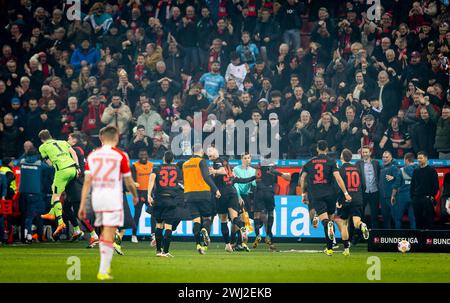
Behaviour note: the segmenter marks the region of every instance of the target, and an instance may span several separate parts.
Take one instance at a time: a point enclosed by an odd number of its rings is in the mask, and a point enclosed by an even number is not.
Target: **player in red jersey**
[[[308,194],[310,195],[319,218],[324,227],[326,241],[327,243],[327,248],[323,251],[329,256],[333,256],[333,251],[334,229],[332,220],[336,207],[336,193],[334,187],[334,179],[335,179],[343,193],[346,201],[350,201],[353,199],[349,194],[338,170],[336,161],[328,156],[328,145],[326,141],[320,140],[317,144],[317,149],[318,155],[307,162],[303,168],[300,182],[301,188],[304,188],[306,177],[308,184]],[[306,201],[306,193],[303,193],[304,197],[303,197]]]

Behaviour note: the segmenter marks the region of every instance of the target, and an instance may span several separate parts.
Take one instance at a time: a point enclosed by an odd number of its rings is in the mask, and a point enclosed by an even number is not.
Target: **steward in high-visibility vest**
[[[14,164],[11,158],[5,158],[3,159],[2,160],[2,165],[0,169],[0,174],[4,175],[6,177],[7,187],[7,193],[5,197],[5,198],[9,200],[13,197],[16,192],[17,188],[16,181],[16,177],[12,169],[12,168]]]
[[[148,205],[148,198],[147,200],[148,193],[149,177],[152,172],[153,168],[153,163],[148,161],[148,153],[146,149],[141,149],[138,154],[139,160],[132,165],[131,169],[133,178],[136,183],[137,190],[138,196],[138,203],[134,207],[134,220],[135,224],[132,230],[132,241],[135,242],[137,241],[137,227],[139,224],[139,220],[141,216],[142,209],[144,204]],[[155,232],[156,228],[156,222],[153,215],[151,218],[151,223],[152,237]]]
[[[201,233],[203,237],[203,241],[206,247],[210,243],[208,226],[201,227],[201,217],[209,223],[211,220],[210,216],[215,213],[215,202],[214,204],[211,194],[212,190],[215,194],[216,198],[220,198],[220,193],[212,178],[209,174],[208,164],[205,159],[203,159],[204,152],[200,144],[195,144],[193,150],[194,156],[187,161],[183,163],[183,181],[185,198],[193,219],[193,232],[197,245],[197,251],[201,254],[205,254],[205,248],[200,243],[201,239],[200,234]]]

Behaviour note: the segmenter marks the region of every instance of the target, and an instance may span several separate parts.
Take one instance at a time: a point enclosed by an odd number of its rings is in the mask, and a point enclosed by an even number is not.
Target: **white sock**
[[[105,274],[107,273],[111,263],[114,251],[113,242],[106,242],[101,240],[99,244],[100,254],[101,259],[100,260],[100,264],[99,273],[101,274]]]

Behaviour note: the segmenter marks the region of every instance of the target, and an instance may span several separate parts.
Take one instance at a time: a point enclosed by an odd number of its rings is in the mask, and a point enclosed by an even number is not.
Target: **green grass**
[[[350,257],[343,257],[339,248],[331,258],[321,253],[302,252],[269,252],[264,244],[250,253],[243,252],[225,253],[223,243],[213,242],[206,255],[198,255],[192,243],[174,242],[170,252],[176,257],[169,259],[156,257],[154,249],[150,248],[148,242],[136,244],[124,241],[123,248],[126,256],[113,255],[112,272],[116,282],[372,282],[367,279],[366,273],[370,266],[366,263],[369,256],[378,256],[381,261],[381,282],[450,282],[450,254],[433,254],[417,253],[411,254],[367,252],[367,247],[363,244],[353,248]],[[78,256],[81,261],[81,282],[95,282],[99,261],[99,249],[85,249],[86,242],[79,243],[51,243],[0,247],[0,282],[69,282],[66,277],[66,272],[69,267],[66,263],[68,256]],[[280,251],[299,250],[320,250],[322,246],[317,244],[284,243],[276,245]]]

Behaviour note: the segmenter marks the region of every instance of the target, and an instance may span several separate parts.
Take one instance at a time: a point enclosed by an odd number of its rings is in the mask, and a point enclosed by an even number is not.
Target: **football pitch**
[[[342,256],[342,243],[331,258],[321,252],[323,246],[319,244],[291,243],[277,244],[278,252],[270,252],[265,244],[250,252],[238,252],[228,253],[224,251],[224,245],[219,242],[212,242],[205,256],[198,254],[193,243],[187,242],[173,242],[170,250],[175,258],[157,258],[154,250],[147,241],[136,244],[123,241],[124,256],[114,255],[112,266],[113,282],[179,283],[202,282],[243,282],[270,282],[274,283],[291,282],[358,282],[362,283],[387,282],[450,282],[450,254],[408,253],[380,253],[368,252],[365,243],[352,247],[352,253],[349,257]],[[30,246],[22,245],[0,247],[0,282],[28,282],[35,283],[50,282],[67,283],[86,282],[97,282],[96,277],[99,261],[99,248],[85,249],[86,241],[75,243],[52,243],[34,244]],[[71,281],[67,278],[76,258],[79,258],[80,280]],[[379,280],[369,280],[374,266],[372,255],[379,258]]]

